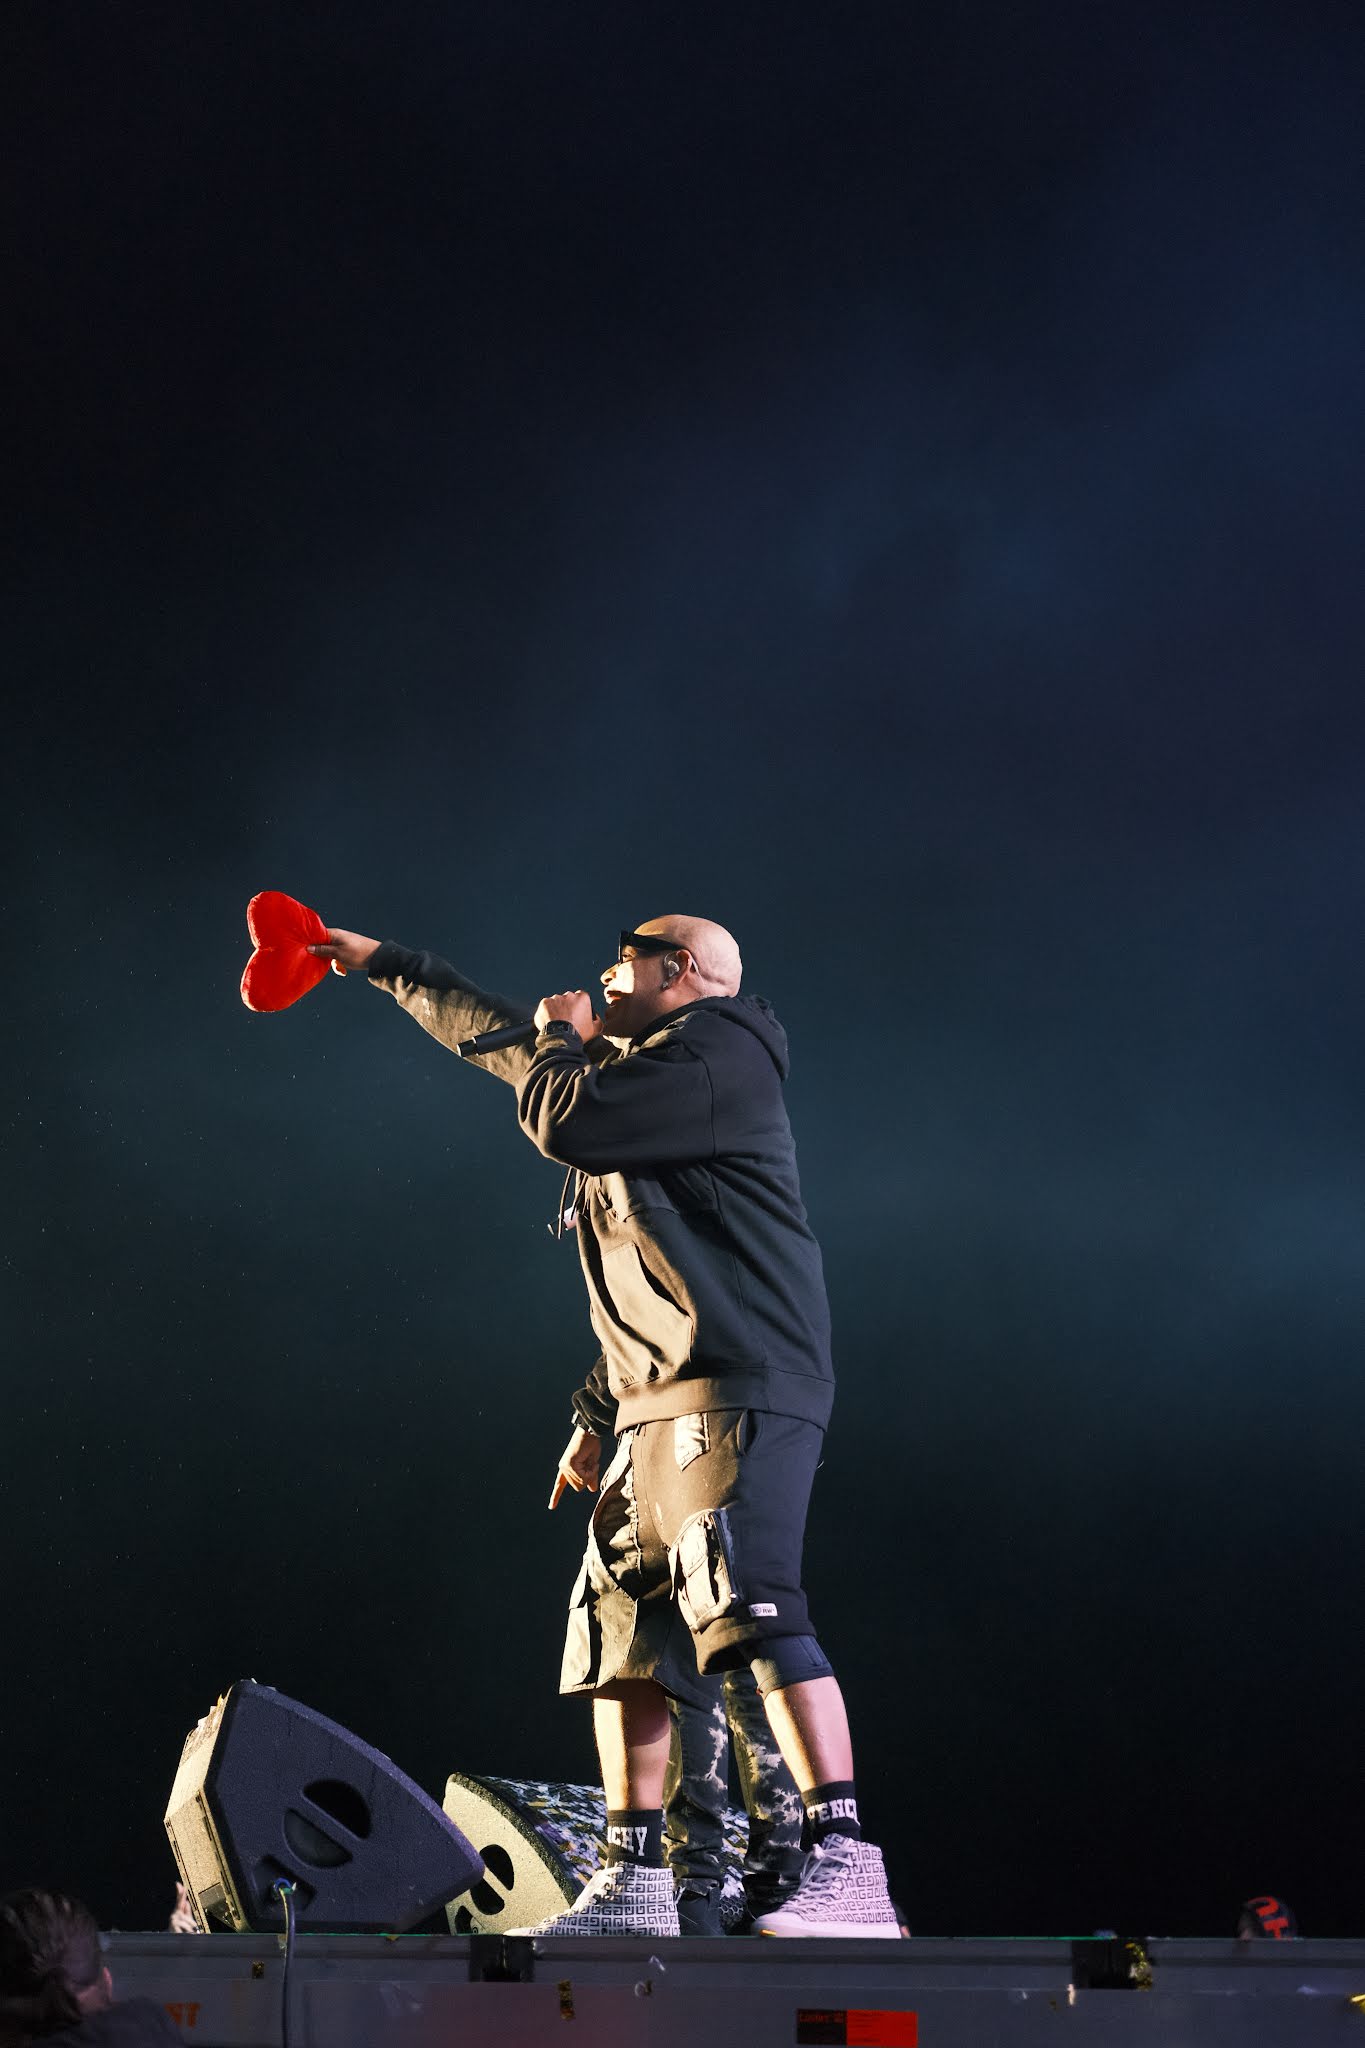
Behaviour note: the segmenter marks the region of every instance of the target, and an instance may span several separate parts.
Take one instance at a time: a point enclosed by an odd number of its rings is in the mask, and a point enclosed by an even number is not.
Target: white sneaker
[[[671,1871],[622,1862],[602,1866],[566,1910],[531,1926],[504,1930],[512,1936],[640,1936],[655,1940],[681,1934]]]
[[[890,1899],[881,1852],[875,1845],[833,1834],[812,1849],[806,1860],[798,1887],[782,1906],[755,1919],[754,1932],[765,1935],[837,1938],[901,1938],[896,1912]]]

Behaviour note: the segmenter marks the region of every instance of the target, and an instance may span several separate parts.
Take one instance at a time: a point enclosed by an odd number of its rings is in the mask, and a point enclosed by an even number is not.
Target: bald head
[[[604,1028],[609,1037],[627,1039],[646,1029],[666,1013],[703,999],[737,995],[743,970],[738,946],[730,933],[712,921],[683,914],[669,914],[635,927],[640,939],[655,938],[668,942],[659,952],[625,944],[622,957],[602,974],[608,1014]]]
[[[656,934],[671,940],[690,954],[698,979],[703,985],[696,993],[712,996],[732,996],[738,994],[741,985],[742,963],[738,944],[728,930],[713,921],[683,914],[669,914],[652,920],[636,928],[643,934]]]

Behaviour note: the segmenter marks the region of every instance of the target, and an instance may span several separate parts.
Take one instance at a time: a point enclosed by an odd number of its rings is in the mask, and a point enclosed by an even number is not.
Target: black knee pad
[[[790,1685],[833,1675],[832,1668],[813,1635],[771,1638],[749,1661],[761,1697]]]

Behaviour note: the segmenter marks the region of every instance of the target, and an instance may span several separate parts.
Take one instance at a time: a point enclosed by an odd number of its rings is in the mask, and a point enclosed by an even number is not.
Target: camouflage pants
[[[665,1850],[677,1886],[700,1892],[719,1891],[725,1882],[729,1861],[726,1832],[730,1748],[733,1743],[742,1799],[748,1818],[748,1839],[740,1863],[745,1908],[753,1915],[773,1908],[793,1889],[802,1865],[801,1841],[803,1810],[799,1792],[773,1737],[751,1670],[746,1666],[726,1671],[720,1678],[702,1681],[714,1694],[709,1710],[672,1699],[673,1745],[665,1787]]]

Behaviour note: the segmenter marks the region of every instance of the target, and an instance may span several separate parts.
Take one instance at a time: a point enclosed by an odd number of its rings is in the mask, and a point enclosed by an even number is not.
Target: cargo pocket
[[[592,1623],[592,1595],[589,1582],[589,1559],[585,1556],[571,1592],[560,1680],[560,1692],[579,1689],[596,1681],[597,1654]]]
[[[742,1598],[727,1510],[719,1508],[696,1514],[681,1527],[673,1555],[673,1581],[680,1611],[690,1630],[695,1631],[722,1617]]]

